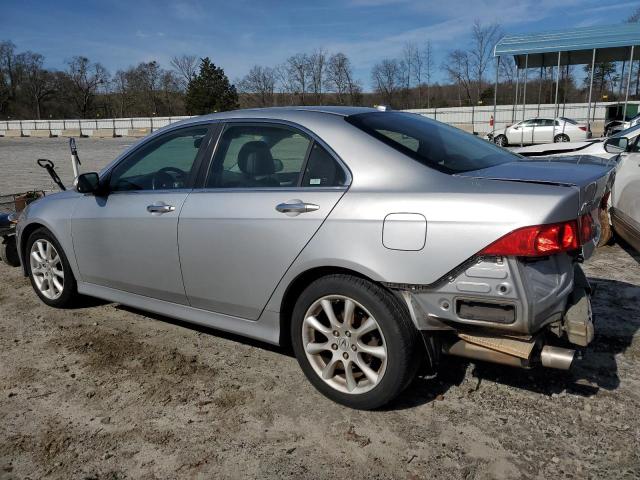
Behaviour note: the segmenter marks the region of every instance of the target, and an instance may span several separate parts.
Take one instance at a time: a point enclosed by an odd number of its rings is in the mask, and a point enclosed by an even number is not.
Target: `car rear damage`
[[[614,163],[595,158],[577,168],[572,162],[524,161],[466,173],[461,175],[485,181],[540,183],[554,185],[568,193],[574,205],[575,217],[562,222],[518,228],[491,244],[436,282],[429,285],[387,285],[398,293],[406,303],[415,324],[445,354],[525,368],[541,365],[549,368],[570,369],[578,349],[586,347],[594,339],[594,326],[590,304],[592,290],[580,264],[592,255],[600,235],[599,210],[613,183]]]

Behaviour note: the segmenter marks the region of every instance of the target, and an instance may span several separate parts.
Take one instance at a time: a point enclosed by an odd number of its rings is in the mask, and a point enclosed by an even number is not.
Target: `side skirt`
[[[279,345],[279,314],[271,311],[265,310],[260,318],[256,321],[221,314],[161,300],[89,283],[83,282],[78,282],[78,293],[118,303],[195,324],[236,334],[275,345]]]

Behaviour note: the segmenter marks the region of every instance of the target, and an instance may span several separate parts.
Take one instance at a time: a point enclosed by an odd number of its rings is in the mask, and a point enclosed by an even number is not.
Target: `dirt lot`
[[[134,311],[114,304],[90,303],[76,310],[58,311],[41,305],[18,269],[0,266],[0,478],[83,478],[92,479],[149,478],[347,478],[640,478],[640,301],[640,258],[616,246],[602,249],[587,268],[598,290],[593,305],[599,323],[595,342],[572,374],[547,370],[527,371],[448,360],[437,380],[418,379],[395,405],[382,412],[359,412],[340,407],[314,392],[289,353],[261,344]]]
[[[640,257],[618,246],[603,248],[586,268],[597,290],[593,308],[598,321],[596,341],[571,374],[548,370],[525,371],[449,359],[437,379],[418,379],[397,403],[380,412],[357,412],[339,406],[315,393],[288,352],[262,344],[135,311],[113,304],[88,303],[82,308],[65,311],[52,310],[40,303],[20,271],[0,264],[0,478],[118,479],[123,478],[404,478],[640,478]],[[65,139],[0,139],[0,194],[46,183],[46,174],[35,167],[31,158],[50,157],[62,167],[61,177],[69,182],[71,175]],[[133,141],[82,139],[79,146],[84,171],[99,168]]]

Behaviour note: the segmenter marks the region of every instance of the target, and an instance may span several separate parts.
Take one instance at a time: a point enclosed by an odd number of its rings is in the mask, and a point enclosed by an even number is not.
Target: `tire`
[[[49,306],[57,308],[65,308],[73,306],[78,297],[76,280],[71,269],[67,258],[59,243],[46,228],[38,228],[28,238],[24,257],[28,275],[34,290],[40,299]]]
[[[570,142],[570,138],[565,134],[559,134],[554,137],[554,143]]]
[[[338,274],[320,278],[308,286],[299,297],[294,307],[291,328],[292,346],[301,368],[308,379],[320,392],[333,401],[355,409],[369,410],[381,407],[394,399],[411,383],[420,364],[419,333],[413,324],[405,307],[388,291],[369,281],[349,275]],[[341,321],[348,310],[351,323]],[[327,311],[333,312],[333,323],[329,318]]]
[[[601,236],[599,241],[596,247],[601,247],[606,245],[610,243],[613,237],[613,233],[610,221],[610,217],[607,210],[601,208],[599,211],[599,220],[601,227]]]
[[[503,147],[507,147],[509,144],[508,140],[506,136],[502,134],[499,135],[494,138],[494,143],[499,146]]]
[[[16,244],[16,239],[15,235],[4,237],[4,238],[0,240],[0,258],[3,262],[12,267],[16,267],[20,266],[20,261]]]

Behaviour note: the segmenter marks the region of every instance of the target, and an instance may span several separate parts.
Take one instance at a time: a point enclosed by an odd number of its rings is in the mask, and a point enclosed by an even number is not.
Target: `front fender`
[[[38,227],[47,228],[59,242],[67,258],[75,277],[79,279],[71,234],[71,220],[75,204],[81,195],[73,191],[66,191],[47,196],[30,204],[22,213],[16,228],[16,235],[18,250],[24,274],[27,275],[26,262],[24,256],[24,248],[29,235]]]

